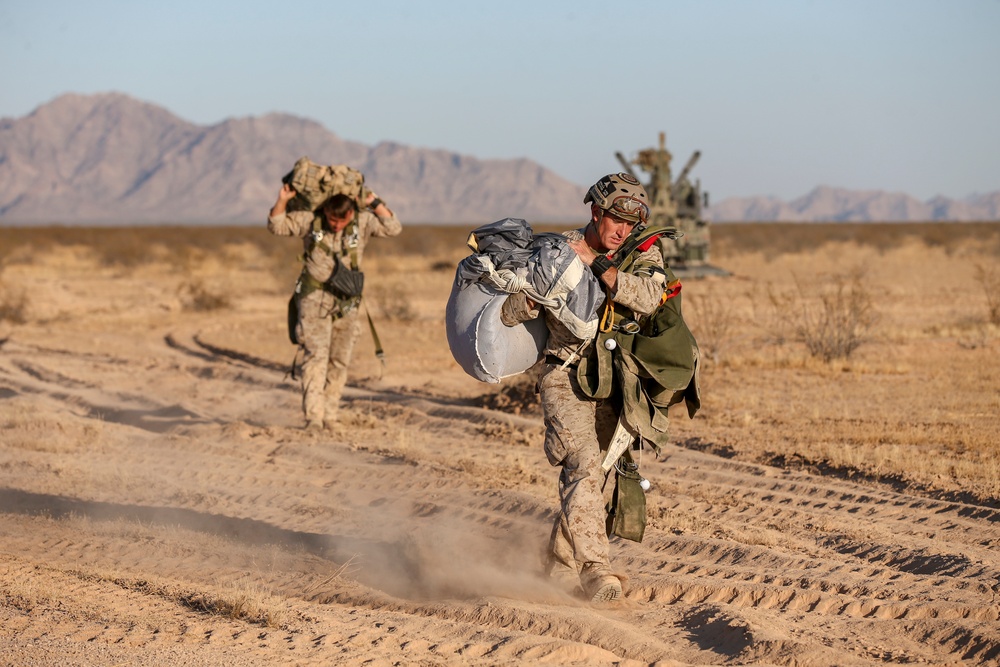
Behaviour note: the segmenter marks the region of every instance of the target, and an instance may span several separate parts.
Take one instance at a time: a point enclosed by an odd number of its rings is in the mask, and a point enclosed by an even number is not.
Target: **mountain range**
[[[263,223],[281,185],[281,177],[304,155],[323,164],[348,164],[364,172],[367,183],[407,222],[485,222],[513,215],[539,221],[568,220],[583,211],[584,190],[529,159],[483,160],[443,150],[416,148],[388,141],[371,146],[342,139],[313,121],[285,114],[230,119],[208,126],[192,124],[155,105],[117,93],[89,95],[64,94],[22,118],[0,120],[0,224],[163,223]]]
[[[875,190],[865,191],[819,186],[804,196],[787,202],[777,198],[761,196],[753,197],[728,198],[711,207],[709,213],[711,220],[736,222],[757,221],[820,222],[825,221],[848,222],[899,221],[984,221],[1000,219],[1000,191],[972,196],[959,200],[938,196],[924,202],[903,193],[891,193]]]
[[[64,94],[21,118],[0,118],[0,224],[148,224],[157,223],[250,224],[263,221],[276,196],[281,178],[303,154],[324,164],[348,163],[364,172],[367,184],[387,201],[405,223],[481,223],[512,215],[539,222],[568,222],[585,215],[584,188],[527,159],[485,160],[440,149],[420,148],[387,141],[371,146],[343,139],[314,121],[283,113],[230,119],[208,126],[187,122],[163,108],[116,92],[90,95]],[[959,200],[936,197],[924,203],[905,194],[820,187],[789,203],[773,197],[728,198],[711,206],[707,216],[716,221],[821,221],[1000,220],[1000,191]]]

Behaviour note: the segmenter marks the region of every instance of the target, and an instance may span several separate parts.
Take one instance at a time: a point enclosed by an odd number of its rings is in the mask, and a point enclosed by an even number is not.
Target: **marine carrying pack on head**
[[[292,170],[282,178],[282,182],[290,185],[298,193],[288,204],[288,210],[305,210],[316,211],[331,197],[338,194],[346,195],[355,201],[359,209],[363,208],[368,191],[364,184],[364,175],[358,170],[346,165],[321,165],[313,162],[306,156],[302,156],[295,164]]]

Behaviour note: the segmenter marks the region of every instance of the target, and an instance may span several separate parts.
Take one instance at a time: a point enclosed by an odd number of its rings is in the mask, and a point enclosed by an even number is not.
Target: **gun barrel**
[[[630,164],[619,150],[614,154],[626,172],[634,178],[639,179],[633,171]]]
[[[674,184],[678,184],[685,179],[690,171],[698,161],[700,157],[700,151],[696,150],[691,156],[678,176]]]

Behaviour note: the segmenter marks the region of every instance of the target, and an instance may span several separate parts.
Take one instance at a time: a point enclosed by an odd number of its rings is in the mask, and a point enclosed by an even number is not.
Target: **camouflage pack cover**
[[[288,210],[306,210],[315,211],[331,197],[337,194],[345,194],[357,202],[360,209],[364,205],[363,201],[368,192],[364,184],[364,177],[361,172],[347,165],[319,165],[303,155],[295,164],[293,168],[282,180],[296,190],[297,195],[288,205]]]

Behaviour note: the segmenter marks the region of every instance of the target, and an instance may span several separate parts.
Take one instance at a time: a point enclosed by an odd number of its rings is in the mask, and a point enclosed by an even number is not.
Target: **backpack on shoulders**
[[[282,182],[290,185],[298,194],[288,203],[288,210],[304,210],[315,211],[333,195],[344,194],[353,199],[358,205],[359,209],[364,207],[364,200],[368,193],[364,183],[364,175],[358,170],[346,165],[319,165],[303,155],[295,164],[292,170],[282,178]]]

